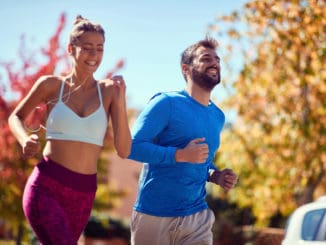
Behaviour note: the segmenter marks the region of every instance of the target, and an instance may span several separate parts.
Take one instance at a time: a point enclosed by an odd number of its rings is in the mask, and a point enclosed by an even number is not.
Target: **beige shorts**
[[[209,208],[191,215],[179,217],[163,217],[153,216],[135,211],[134,210],[131,216],[131,244],[134,245],[213,245],[213,240],[212,227],[215,220],[214,214]]]

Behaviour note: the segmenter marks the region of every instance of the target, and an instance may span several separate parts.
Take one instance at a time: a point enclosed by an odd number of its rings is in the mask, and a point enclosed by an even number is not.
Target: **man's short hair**
[[[203,47],[215,50],[218,46],[218,42],[215,39],[208,36],[205,39],[201,40],[185,49],[182,53],[181,56],[181,64],[190,64],[193,62],[194,56],[195,51],[200,47]]]

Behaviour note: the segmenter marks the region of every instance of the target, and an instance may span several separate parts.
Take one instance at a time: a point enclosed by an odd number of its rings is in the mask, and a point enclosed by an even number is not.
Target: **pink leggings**
[[[74,172],[49,159],[43,159],[34,169],[26,184],[23,196],[23,209],[26,217],[33,229],[41,244],[48,245],[54,244],[57,245],[76,245],[79,238],[88,221],[95,196],[97,186],[96,178],[96,174],[87,175]]]

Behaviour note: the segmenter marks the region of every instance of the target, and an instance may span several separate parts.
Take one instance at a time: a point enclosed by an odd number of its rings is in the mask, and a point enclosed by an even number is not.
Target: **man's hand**
[[[213,170],[210,174],[208,181],[209,179],[209,181],[221,186],[224,190],[228,191],[234,187],[238,181],[238,178],[236,174],[230,169],[225,169],[221,171],[217,170]]]
[[[208,145],[205,142],[205,138],[197,138],[195,139],[190,141],[185,148],[181,149],[178,149],[175,156],[176,162],[180,162],[199,163],[205,163],[209,153]]]

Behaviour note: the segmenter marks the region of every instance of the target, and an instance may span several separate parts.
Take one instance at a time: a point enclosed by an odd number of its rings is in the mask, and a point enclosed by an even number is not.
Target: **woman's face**
[[[71,54],[75,62],[75,69],[85,72],[89,72],[94,73],[97,69],[102,61],[104,49],[104,38],[102,34],[95,32],[84,32],[79,39],[75,45],[74,43],[71,47]]]

